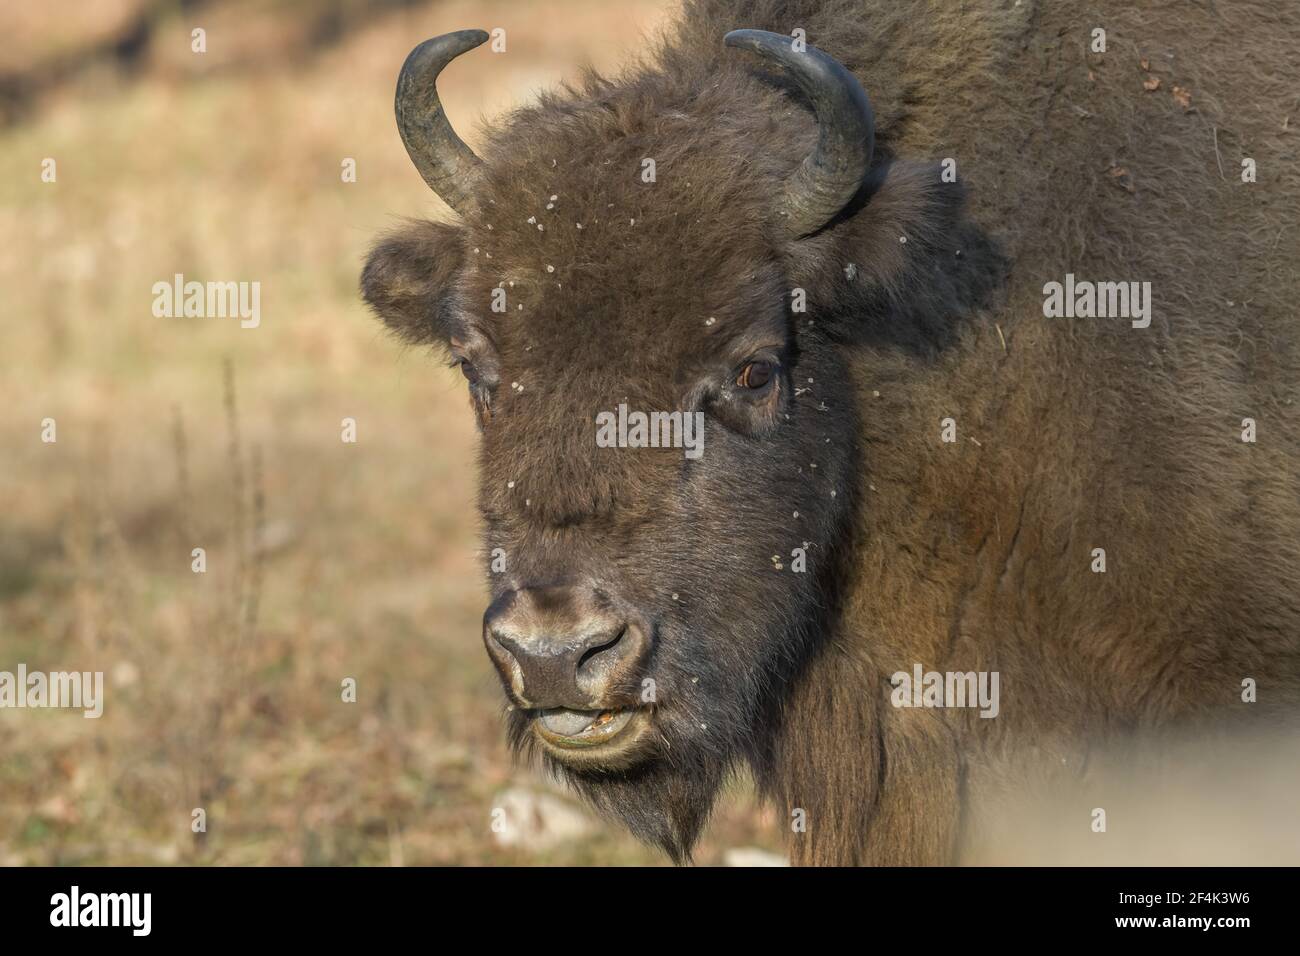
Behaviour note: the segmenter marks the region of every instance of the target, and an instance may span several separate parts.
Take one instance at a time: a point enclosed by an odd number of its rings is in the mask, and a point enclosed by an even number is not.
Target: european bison
[[[451,129],[434,85],[444,66],[488,39],[482,31],[453,32],[417,46],[400,71],[396,122],[414,165],[460,221],[417,223],[379,242],[361,277],[365,300],[405,340],[440,344],[463,371],[482,432],[480,505],[491,599],[482,636],[509,696],[509,737],[522,752],[539,752],[599,808],[683,861],[728,774],[747,767],[778,811],[796,863],[938,863],[961,859],[985,802],[1053,780],[1085,780],[1095,748],[1289,722],[1300,699],[1300,450],[1295,266],[1300,238],[1295,137],[1300,7],[1265,0],[1212,7],[1147,3],[1095,9],[1072,2],[930,4],[892,0],[689,0],[674,33],[616,79],[590,74],[487,130],[477,156]],[[702,412],[695,456],[682,439]]]

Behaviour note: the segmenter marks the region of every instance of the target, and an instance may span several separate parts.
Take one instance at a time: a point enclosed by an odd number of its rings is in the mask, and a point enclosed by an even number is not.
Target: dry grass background
[[[672,11],[661,0],[395,3],[376,0],[145,3],[141,0],[4,5],[0,83],[6,123],[0,130],[0,409],[0,669],[105,671],[106,708],[98,722],[69,711],[0,710],[0,863],[294,864],[661,863],[663,858],[603,823],[553,846],[501,846],[489,824],[504,791],[548,792],[552,784],[510,761],[499,726],[500,694],[477,636],[484,597],[476,555],[474,429],[459,378],[427,354],[396,348],[359,304],[355,283],[367,244],[400,216],[445,214],[404,155],[390,112],[397,67],[419,39],[456,28],[505,26],[509,54],[474,53],[448,71],[443,102],[472,143],[474,125],[591,63],[613,67]],[[262,326],[243,330],[234,319],[154,319],[151,286],[179,271],[188,279],[260,281]],[[697,859],[715,864],[728,846],[780,846],[778,825],[740,785],[727,799]],[[208,573],[190,572],[191,547],[207,548]],[[341,703],[340,680],[357,678],[359,703]],[[358,420],[358,443],[340,442],[341,418]],[[208,53],[190,53],[190,29],[206,29]],[[208,833],[191,834],[191,808],[207,810]],[[340,182],[342,158],[357,159],[358,183]],[[40,182],[42,158],[57,159],[57,183]],[[57,444],[40,442],[41,420],[57,420]]]

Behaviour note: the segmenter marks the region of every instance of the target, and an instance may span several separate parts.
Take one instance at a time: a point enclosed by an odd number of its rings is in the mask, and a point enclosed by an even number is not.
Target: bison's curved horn
[[[780,65],[793,79],[811,103],[819,125],[818,145],[791,177],[781,204],[791,231],[798,238],[816,232],[842,211],[860,189],[871,161],[874,143],[874,115],[867,96],[857,79],[836,59],[811,46],[797,53],[791,37],[758,30],[744,29],[730,32],[723,38],[726,45],[750,50]]]
[[[473,186],[479,175],[480,160],[455,132],[446,117],[436,89],[436,80],[443,68],[456,57],[484,43],[490,36],[482,30],[463,30],[442,35],[423,42],[410,53],[402,66],[396,87],[395,108],[397,124],[407,152],[423,178],[435,193],[457,212],[464,214],[472,204]]]

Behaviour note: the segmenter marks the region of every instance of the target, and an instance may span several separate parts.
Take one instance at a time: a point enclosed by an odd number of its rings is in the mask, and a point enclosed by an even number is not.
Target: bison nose
[[[588,710],[635,704],[639,685],[637,679],[648,649],[646,630],[614,611],[603,594],[587,588],[551,587],[521,589],[501,595],[487,610],[484,621],[484,641],[489,654],[517,703],[526,708],[546,709],[559,707]]]

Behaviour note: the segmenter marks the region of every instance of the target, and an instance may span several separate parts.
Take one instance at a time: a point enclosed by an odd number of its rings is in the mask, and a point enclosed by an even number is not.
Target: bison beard
[[[398,80],[398,128],[421,176],[459,215],[458,223],[415,222],[377,245],[361,277],[364,297],[398,336],[444,349],[463,370],[482,432],[480,507],[486,552],[508,555],[507,571],[492,574],[483,638],[510,700],[509,737],[518,752],[545,760],[601,810],[685,861],[728,774],[748,768],[786,827],[796,863],[939,863],[960,860],[978,840],[989,808],[1013,789],[1063,786],[1073,797],[1063,828],[1107,796],[1089,769],[1102,751],[1271,728],[1293,748],[1300,688],[1300,427],[1291,409],[1300,372],[1294,312],[1300,183],[1280,124],[1249,106],[1278,95],[1261,66],[1300,63],[1300,12],[1245,2],[1233,5],[1238,44],[1225,44],[1213,10],[1161,16],[1130,8],[1107,13],[1109,35],[1168,51],[1198,110],[1144,91],[1124,53],[1081,54],[1093,26],[1066,0],[992,7],[846,0],[690,0],[673,35],[617,80],[590,75],[487,131],[478,155],[456,136],[436,95],[439,72],[487,39],[480,30],[438,36],[413,50]],[[597,448],[594,416],[617,407],[706,414],[706,452],[696,461],[668,448]],[[892,708],[890,674],[914,671],[999,673],[1002,698],[996,720],[962,708]],[[1067,275],[1145,283],[1143,321],[1044,317],[1043,286]],[[1234,184],[1223,129],[1272,176]],[[585,716],[629,729],[584,752]],[[1259,442],[1239,441],[1239,421],[1259,418]],[[656,159],[657,181],[640,178],[644,158]],[[792,48],[793,30],[807,31],[808,53]],[[793,573],[791,551],[804,551],[807,573]],[[1243,702],[1244,680],[1258,682],[1258,700]]]
[[[674,862],[684,862],[707,819],[717,793],[725,778],[725,765],[706,749],[682,747],[676,762],[656,761],[616,773],[572,771],[553,761],[549,765],[573,785],[598,811],[620,820],[637,837],[662,848]],[[517,713],[512,713],[508,730],[511,746],[525,758],[534,758],[535,740],[527,721]]]

